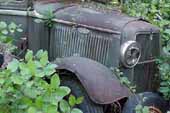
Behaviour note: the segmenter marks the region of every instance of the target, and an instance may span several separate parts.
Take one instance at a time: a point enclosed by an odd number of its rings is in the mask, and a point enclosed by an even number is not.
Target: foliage
[[[60,85],[60,78],[55,72],[56,65],[49,62],[48,59],[48,55],[47,51],[45,51],[41,50],[37,52],[35,56],[33,56],[33,52],[29,50],[28,50],[26,54],[24,59],[19,60],[14,58],[9,64],[8,63],[7,69],[0,70],[0,112],[3,113],[82,113],[82,111],[73,107],[77,104],[80,104],[83,100],[83,98],[81,97],[77,99],[72,95],[70,96],[68,102],[65,98],[70,92],[70,88],[63,86]]]
[[[136,86],[135,86],[129,81],[127,77],[124,76],[122,72],[118,69],[114,69],[114,72],[120,81],[121,83],[122,84],[128,87],[129,89],[133,94],[133,96],[135,96],[136,88]],[[143,95],[140,95],[140,98],[139,103],[135,108],[135,113],[149,113],[149,107],[145,106],[144,106],[141,104],[144,100],[145,102],[146,97],[143,97]]]
[[[0,49],[1,49],[0,51],[3,52],[13,52],[16,48],[17,47],[13,45],[14,38],[12,36],[17,32],[22,32],[21,25],[17,25],[13,22],[12,22],[9,24],[5,23],[7,22],[1,21],[0,22],[0,47],[1,45]]]
[[[149,108],[148,106],[143,106],[140,104],[138,104],[135,108],[135,113],[150,113]]]
[[[165,99],[168,100],[170,99],[170,55],[169,51],[170,49],[170,45],[168,44],[167,46],[163,47],[163,50],[165,54],[158,59],[157,61],[159,69],[161,75],[160,92],[162,92]]]
[[[114,68],[114,72],[118,78],[120,80],[121,84],[125,85],[129,88],[132,93],[135,93],[136,91],[136,86],[131,83],[127,77],[122,74],[124,73],[120,71],[120,70],[116,68],[115,70]]]
[[[136,113],[150,113],[149,110],[150,109],[146,106],[142,106],[141,104],[138,104],[135,109]]]
[[[35,22],[38,23],[43,23],[41,22],[46,23],[44,24],[50,28],[53,27],[53,20],[55,17],[55,15],[54,15],[52,7],[49,7],[48,9],[43,12],[42,13],[42,17],[43,15],[42,19],[35,19]]]

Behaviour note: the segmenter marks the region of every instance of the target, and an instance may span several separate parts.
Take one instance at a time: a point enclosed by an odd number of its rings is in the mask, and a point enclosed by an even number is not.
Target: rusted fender
[[[91,60],[87,58],[79,57],[69,57],[67,58],[63,58],[59,60],[56,61],[57,66],[58,65],[57,69],[65,69],[74,73],[80,81],[86,90],[89,96],[95,103],[102,104],[109,104],[126,97],[130,96],[131,93],[130,92],[125,86],[121,85],[121,84],[117,78],[108,68],[101,64],[95,61]]]

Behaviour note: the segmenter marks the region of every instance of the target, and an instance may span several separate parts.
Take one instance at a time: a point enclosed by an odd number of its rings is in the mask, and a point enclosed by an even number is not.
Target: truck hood
[[[54,13],[56,19],[76,23],[79,25],[83,25],[95,27],[103,29],[106,29],[114,31],[121,32],[125,25],[126,26],[130,22],[138,20],[138,18],[136,18],[130,17],[121,13],[120,11],[114,10],[108,12],[104,12],[97,10],[96,10],[93,8],[88,8],[81,6],[83,5],[75,4],[65,4],[57,2],[56,2],[53,0],[49,0],[47,1],[40,1],[34,2],[34,11],[35,9],[38,13],[43,14],[47,12],[48,10],[52,10]]]

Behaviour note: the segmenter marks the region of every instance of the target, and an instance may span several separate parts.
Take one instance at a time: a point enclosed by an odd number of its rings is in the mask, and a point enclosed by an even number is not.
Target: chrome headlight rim
[[[141,55],[141,48],[140,44],[135,41],[129,40],[131,41],[128,41],[122,44],[121,47],[120,53],[121,61],[124,66],[128,68],[132,68],[137,65],[140,59]],[[128,64],[127,59],[127,52],[131,51],[132,53],[132,50],[137,52],[134,54],[137,55],[135,59],[131,59],[134,61],[132,61],[133,63],[132,64]],[[132,57],[134,57],[133,55]]]

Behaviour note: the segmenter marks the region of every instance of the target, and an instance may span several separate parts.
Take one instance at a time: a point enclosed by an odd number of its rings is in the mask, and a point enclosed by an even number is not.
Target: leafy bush
[[[163,47],[163,50],[165,54],[162,56],[157,60],[159,69],[161,76],[160,91],[161,92],[163,93],[165,99],[168,100],[170,99],[170,58],[169,54],[170,55],[169,51],[170,49],[170,45],[168,44],[167,46]]]
[[[113,70],[115,75],[116,75],[120,82],[120,83],[124,85],[128,88],[129,88],[130,91],[135,94],[136,90],[136,85],[132,84],[126,76],[124,76],[123,72],[119,71],[121,70],[117,68],[115,69],[111,69]]]
[[[13,22],[12,22],[9,24],[5,23],[7,22],[1,21],[0,22],[0,49],[1,49],[0,51],[3,52],[13,52],[16,48],[17,47],[13,45],[14,38],[12,36],[17,32],[22,32],[21,25],[17,25]]]
[[[19,60],[14,58],[13,59],[8,65],[6,69],[0,70],[0,113],[82,113],[82,111],[76,108],[74,108],[74,105],[79,104],[83,101],[83,98],[81,97],[77,99],[73,96],[72,95],[70,96],[68,101],[63,97],[67,96],[70,92],[70,88],[63,86],[60,85],[60,81],[59,77],[55,72],[56,65],[49,62],[48,59],[48,55],[47,51],[45,51],[41,50],[37,52],[35,56],[33,56],[33,52],[29,50],[28,50],[26,54],[24,59]]]

